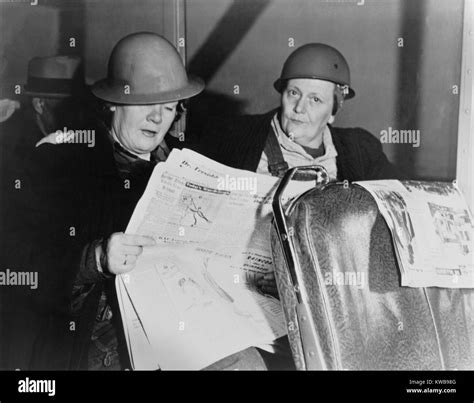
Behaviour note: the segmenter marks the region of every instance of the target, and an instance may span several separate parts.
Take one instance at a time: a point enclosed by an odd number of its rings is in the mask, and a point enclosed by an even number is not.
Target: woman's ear
[[[35,97],[33,97],[32,102],[33,107],[36,112],[41,115],[42,113],[43,115],[44,107],[44,102],[41,98]]]
[[[333,115],[331,115],[328,121],[329,124],[332,124],[335,120],[335,116]]]
[[[116,106],[113,105],[109,107],[109,108],[111,112],[115,112],[116,110]]]

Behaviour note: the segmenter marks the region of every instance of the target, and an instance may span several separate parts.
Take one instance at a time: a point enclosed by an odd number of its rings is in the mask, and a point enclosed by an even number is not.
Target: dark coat
[[[201,133],[199,143],[191,147],[204,155],[221,163],[235,168],[256,171],[271,127],[271,121],[277,110],[273,110],[265,114],[259,115],[247,115],[225,120],[215,120]],[[333,142],[338,154],[336,161],[338,173],[338,180],[346,180],[350,181],[403,178],[403,174],[389,162],[382,149],[380,142],[366,130],[359,128],[340,128],[330,127]]]
[[[36,116],[32,108],[26,108],[15,112],[7,121],[0,123],[0,182],[3,191],[0,195],[3,206],[10,202],[6,197],[9,196],[9,190],[15,186],[15,181],[21,177],[25,163],[28,159],[35,148],[35,144],[44,137],[36,121]]]
[[[33,108],[27,108],[16,111],[9,119],[4,122],[0,123],[0,141],[1,147],[2,163],[11,163],[13,159],[24,159],[29,155],[30,151],[34,149],[36,143],[44,137],[37,124],[35,114]]]
[[[129,173],[125,179],[120,176],[115,164],[112,145],[104,128],[96,125],[96,145],[90,148],[85,144],[42,145],[33,153],[26,172],[22,178],[22,190],[13,194],[14,204],[5,207],[6,214],[14,217],[6,231],[8,235],[3,243],[2,266],[18,271],[37,271],[39,286],[35,291],[24,287],[13,287],[2,290],[0,302],[1,313],[0,368],[43,369],[78,369],[86,354],[101,292],[105,288],[114,296],[114,279],[86,285],[83,307],[73,310],[72,290],[86,246],[92,241],[110,236],[114,232],[124,231],[136,205],[145,188],[153,168],[152,164]],[[118,314],[116,301],[108,301]],[[117,327],[123,337],[122,324],[117,322]],[[113,316],[120,322],[120,314]]]

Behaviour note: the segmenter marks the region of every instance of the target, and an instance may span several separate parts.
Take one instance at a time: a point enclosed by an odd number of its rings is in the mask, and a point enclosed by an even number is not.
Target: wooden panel
[[[459,114],[458,135],[457,170],[457,181],[467,200],[471,210],[474,212],[473,168],[474,140],[473,142],[474,124],[474,120],[472,108],[472,100],[474,89],[473,56],[474,38],[474,0],[465,0],[464,9],[463,44],[461,85]]]

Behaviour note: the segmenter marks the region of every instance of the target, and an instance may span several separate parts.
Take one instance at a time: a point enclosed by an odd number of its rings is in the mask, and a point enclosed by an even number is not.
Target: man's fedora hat
[[[142,32],[129,35],[120,40],[115,46],[109,58],[107,78],[101,80],[95,83],[92,88],[93,94],[99,98],[106,101],[119,104],[149,104],[173,102],[191,97],[201,92],[204,88],[204,83],[200,78],[188,76],[178,53],[171,43],[159,35],[151,32]]]
[[[84,79],[84,73],[82,59],[77,56],[53,56],[51,57],[38,57],[31,59],[28,65],[28,75],[27,82],[24,86],[25,93],[30,96],[60,98],[63,98],[82,94],[85,88]]]

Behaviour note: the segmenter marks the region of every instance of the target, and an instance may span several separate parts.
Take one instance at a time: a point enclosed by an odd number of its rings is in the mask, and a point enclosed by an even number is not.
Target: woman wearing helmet
[[[389,162],[382,149],[380,142],[366,130],[359,128],[337,128],[333,126],[336,114],[345,100],[353,98],[356,92],[351,88],[349,67],[341,52],[327,44],[311,43],[302,46],[292,52],[285,62],[280,77],[274,82],[274,87],[281,95],[280,107],[265,114],[241,116],[235,118],[210,121],[210,125],[201,133],[199,143],[192,147],[201,153],[217,161],[232,167],[280,177],[290,168],[309,165],[322,165],[326,170],[330,180],[349,181],[403,178],[402,174]],[[269,279],[262,279],[261,284],[265,292],[277,294],[274,279],[269,275]]]
[[[16,239],[20,239],[21,252],[16,253],[14,244],[10,253],[23,270],[31,269],[38,272],[38,290],[27,295],[17,295],[17,311],[28,312],[29,321],[22,324],[30,336],[30,345],[22,348],[28,352],[28,356],[19,361],[12,353],[2,364],[9,368],[32,369],[118,369],[127,367],[122,358],[127,357],[126,349],[120,350],[124,344],[114,284],[115,275],[133,270],[138,255],[147,246],[155,243],[151,238],[123,233],[157,161],[166,158],[167,148],[163,140],[179,113],[180,102],[201,92],[205,86],[199,78],[188,77],[177,51],[167,40],[156,34],[144,32],[130,35],[119,41],[114,48],[109,60],[107,77],[93,85],[92,92],[100,100],[104,116],[89,125],[95,140],[88,144],[43,144],[38,147],[30,164],[30,175],[25,189],[23,223]],[[20,327],[8,330],[12,336],[24,333]],[[21,347],[6,346],[9,351],[21,351]]]
[[[202,153],[220,162],[233,167],[281,177],[287,169],[298,166],[319,164],[325,166],[331,180],[345,180],[349,181],[398,178],[400,174],[384,155],[380,142],[368,132],[359,128],[337,128],[332,126],[337,112],[345,100],[353,98],[356,92],[351,88],[349,67],[343,55],[333,47],[319,43],[311,43],[302,46],[294,51],[285,61],[280,78],[275,81],[274,87],[281,95],[281,104],[279,108],[262,115],[243,116],[217,122],[211,122],[212,126],[203,131],[196,149]]]
[[[201,153],[221,163],[237,168],[280,177],[290,168],[297,166],[322,165],[326,170],[330,180],[349,181],[402,178],[400,174],[384,155],[380,142],[368,132],[359,128],[337,128],[332,126],[337,112],[345,100],[353,98],[356,92],[351,88],[349,67],[343,55],[333,47],[319,43],[310,43],[300,47],[293,52],[284,63],[280,78],[275,81],[274,87],[281,95],[281,107],[262,115],[243,116],[227,120],[211,121],[211,126],[206,128],[201,135],[199,143],[193,147]],[[275,345],[276,354],[261,352],[269,369],[294,369],[287,338],[281,338]],[[273,273],[269,273],[258,282],[263,291],[278,297],[278,293]]]

